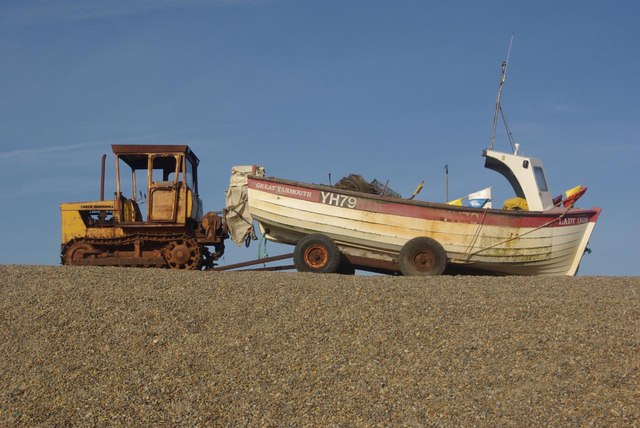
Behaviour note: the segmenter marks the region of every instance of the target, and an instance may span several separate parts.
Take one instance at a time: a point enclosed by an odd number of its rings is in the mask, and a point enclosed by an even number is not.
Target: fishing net
[[[338,189],[354,191],[370,194],[397,198],[401,198],[400,194],[394,191],[387,186],[375,179],[373,181],[369,182],[360,175],[356,174],[350,174],[344,177],[336,183],[334,187]]]

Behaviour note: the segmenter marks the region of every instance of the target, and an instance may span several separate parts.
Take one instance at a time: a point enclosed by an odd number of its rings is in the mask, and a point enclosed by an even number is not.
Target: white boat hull
[[[599,214],[600,210],[559,209],[545,212],[523,212],[477,209],[440,204],[387,198],[285,180],[251,176],[248,181],[248,205],[250,214],[259,224],[266,238],[275,242],[294,244],[303,236],[314,233],[326,234],[337,243],[342,253],[356,259],[380,261],[380,266],[393,267],[397,262],[397,255],[404,244],[414,237],[425,236],[438,241],[446,251],[449,265],[462,265],[495,273],[519,275],[575,275]]]

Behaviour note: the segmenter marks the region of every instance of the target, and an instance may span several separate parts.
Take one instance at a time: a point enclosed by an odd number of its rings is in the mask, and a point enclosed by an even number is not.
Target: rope
[[[247,248],[250,246],[250,241],[256,239],[254,230],[252,222],[248,220],[241,214],[237,210],[238,207],[246,205],[248,198],[247,194],[243,193],[238,203],[234,205],[227,207],[224,211],[224,220],[227,225],[230,225],[227,217],[230,212],[234,213],[234,214],[249,226],[242,240]]]
[[[485,208],[482,219],[478,227],[470,244],[465,252],[465,257],[467,261],[471,256],[471,250],[477,241],[478,237],[479,239],[480,232],[484,224],[485,219],[489,208]]]
[[[467,250],[465,256],[462,258],[453,259],[452,261],[469,261],[470,258],[482,252],[495,247],[520,238],[541,229],[546,227],[562,219],[566,215],[570,208],[568,208],[559,216],[542,225],[528,231],[519,235],[509,238],[505,240],[481,249],[472,253],[470,251],[476,240],[479,235],[479,231],[482,226],[482,222],[480,225],[472,242],[472,243]],[[485,216],[487,211],[485,210]],[[484,216],[483,221],[484,223]]]
[[[236,209],[240,206],[241,206],[245,205],[248,200],[248,198],[246,194],[242,194],[240,200],[237,204],[232,206],[228,206],[226,209],[227,212],[231,212],[235,213],[238,217],[252,227],[252,223],[245,219]]]
[[[508,124],[504,113],[501,104],[499,108],[507,134],[509,140],[513,151],[515,152],[515,140]]]

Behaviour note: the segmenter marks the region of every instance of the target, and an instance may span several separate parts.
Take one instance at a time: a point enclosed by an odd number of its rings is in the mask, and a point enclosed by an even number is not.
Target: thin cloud
[[[94,146],[101,146],[111,144],[137,142],[167,135],[168,134],[154,134],[150,135],[113,139],[97,140],[74,144],[35,148],[31,148],[0,152],[0,159],[5,159],[28,155],[30,156],[61,152]]]
[[[0,159],[6,159],[20,156],[29,155],[36,155],[49,153],[66,151],[100,144],[102,143],[96,142],[90,143],[85,143],[69,145],[59,146],[40,148],[28,149],[24,149],[2,152],[0,152]]]
[[[75,144],[51,146],[47,147],[20,149],[0,152],[0,160],[28,155],[30,156],[47,154],[61,152],[83,148],[97,146],[103,146],[113,144],[139,143],[144,141],[151,140],[158,144],[164,144],[158,140],[168,137],[174,138],[180,135],[184,136],[196,132],[203,131],[194,129],[175,132],[162,133],[128,137],[109,139],[94,140]],[[232,124],[211,127],[206,130],[212,130],[228,128],[236,126]],[[210,139],[196,139],[190,138],[191,144],[196,143],[203,143],[211,141]],[[189,144],[189,142],[184,142],[185,137],[181,137],[181,144]]]

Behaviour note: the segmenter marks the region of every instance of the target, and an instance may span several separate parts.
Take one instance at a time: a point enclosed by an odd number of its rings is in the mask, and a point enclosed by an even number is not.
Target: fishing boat
[[[351,273],[355,269],[407,275],[436,275],[459,268],[494,274],[519,275],[575,275],[601,212],[601,208],[579,209],[574,204],[587,188],[580,187],[553,199],[548,186],[542,160],[519,153],[519,146],[513,143],[511,152],[494,151],[495,131],[507,64],[507,60],[503,64],[490,147],[482,152],[486,167],[499,173],[507,179],[516,195],[516,203],[496,209],[485,203],[477,207],[400,198],[266,176],[262,167],[234,167],[227,197],[226,223],[235,242],[247,241],[254,233],[254,221],[266,240],[295,246],[293,254],[294,264],[299,271],[330,273],[336,272]]]

